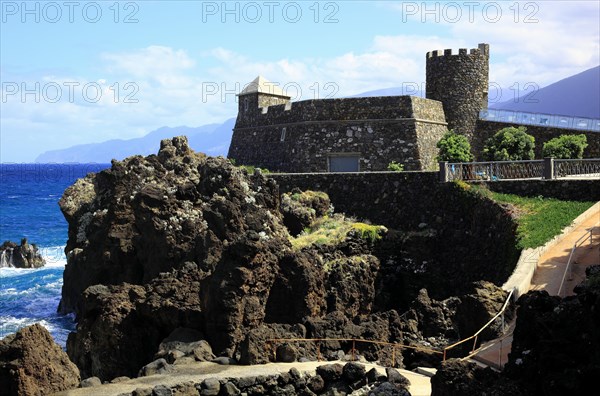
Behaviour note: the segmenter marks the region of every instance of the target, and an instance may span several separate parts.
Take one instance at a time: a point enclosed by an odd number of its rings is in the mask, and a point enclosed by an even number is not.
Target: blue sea
[[[38,322],[48,329],[58,344],[64,347],[68,333],[75,328],[72,315],[62,316],[56,313],[60,298],[63,281],[63,273],[66,262],[64,249],[68,236],[68,227],[57,203],[67,187],[88,173],[108,168],[110,164],[0,164],[0,244],[8,239],[19,244],[22,238],[27,238],[29,242],[37,244],[46,260],[46,266],[39,269],[0,268],[0,339],[26,326]]]

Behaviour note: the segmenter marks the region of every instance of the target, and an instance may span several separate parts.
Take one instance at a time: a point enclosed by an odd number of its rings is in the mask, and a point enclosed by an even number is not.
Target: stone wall
[[[563,200],[586,201],[596,201],[600,199],[600,180],[504,180],[500,182],[494,182],[478,181],[469,183],[483,185],[495,192],[533,197],[541,196],[549,198],[554,198]]]
[[[437,201],[439,193],[448,189],[446,185],[438,182],[438,172],[370,172],[366,173],[310,173],[288,174],[273,174],[267,175],[279,184],[280,193],[288,192],[297,187],[302,190],[311,190],[327,192],[337,212],[342,212],[363,219],[367,219],[376,224],[382,224],[388,227],[402,229],[417,229],[420,223],[434,224],[437,217],[444,215],[443,210]]]
[[[409,96],[312,100],[290,103],[240,111],[236,124],[228,156],[240,164],[254,165],[274,171],[297,172],[327,172],[329,168],[329,157],[333,155],[350,154],[359,157],[359,170],[364,171],[386,170],[389,163],[393,160],[404,164],[406,170],[435,169],[436,144],[446,131],[445,117],[440,102]]]
[[[280,193],[295,188],[316,190],[328,193],[335,210],[394,229],[382,243],[378,256],[384,267],[389,265],[392,271],[402,268],[402,275],[398,277],[398,300],[409,301],[421,287],[426,287],[434,298],[444,298],[464,292],[470,281],[486,280],[502,285],[510,275],[518,259],[519,252],[516,248],[516,225],[510,215],[503,208],[492,201],[454,183],[439,183],[437,172],[369,172],[363,173],[282,174],[270,175],[279,185]]]
[[[453,55],[451,49],[428,52],[426,56],[426,97],[432,99],[442,101],[449,129],[466,136],[470,139],[474,133],[479,111],[483,108],[487,108],[489,75],[489,45],[480,43],[478,48],[467,51],[467,49],[460,49],[458,54]]]
[[[542,158],[542,152],[543,144],[548,141],[563,134],[568,135],[575,135],[584,134],[587,138],[588,146],[584,151],[583,158],[600,158],[600,132],[585,131],[530,125],[524,125],[527,129],[527,133],[535,137],[535,154],[536,158]],[[478,157],[480,157],[487,139],[491,137],[501,129],[512,126],[517,127],[522,125],[518,124],[481,120],[477,120],[476,131],[472,141],[472,152]],[[481,158],[477,158],[476,160],[481,160]]]

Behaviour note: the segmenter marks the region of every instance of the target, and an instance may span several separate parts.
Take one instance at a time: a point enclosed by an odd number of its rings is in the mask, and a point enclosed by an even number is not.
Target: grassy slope
[[[561,230],[570,225],[575,218],[592,206],[596,202],[562,201],[557,199],[538,197],[524,197],[516,195],[491,192],[486,190],[482,192],[497,202],[502,203],[506,203],[514,205],[517,209],[518,217],[517,219],[518,225],[517,231],[519,238],[518,248],[535,248],[543,245],[555,236],[560,234]]]

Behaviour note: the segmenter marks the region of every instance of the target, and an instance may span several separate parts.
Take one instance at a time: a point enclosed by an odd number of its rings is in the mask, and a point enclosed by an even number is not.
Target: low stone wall
[[[585,131],[529,125],[524,125],[527,129],[527,133],[531,135],[535,138],[535,158],[542,158],[542,152],[543,144],[553,138],[563,135],[577,135],[582,134],[586,135],[588,146],[584,151],[584,158],[600,158],[600,132]],[[486,140],[503,128],[513,126],[518,127],[520,124],[497,122],[482,120],[478,120],[472,142],[472,153],[482,153]]]
[[[548,198],[554,198],[563,200],[586,201],[595,201],[600,200],[600,180],[568,180],[564,179],[542,180],[531,179],[529,180],[503,180],[498,182],[480,181],[469,182],[472,184],[483,185],[492,191],[500,193],[513,194],[532,197],[542,196]]]
[[[313,173],[291,174],[274,174],[268,175],[278,183],[281,193],[290,191],[294,188],[327,192],[337,212],[341,212],[363,219],[367,219],[376,224],[382,224],[388,227],[404,229],[411,229],[418,228],[419,224],[435,222],[436,217],[444,215],[439,206],[432,203],[437,195],[448,187],[438,182],[438,172],[368,172],[363,173]]]

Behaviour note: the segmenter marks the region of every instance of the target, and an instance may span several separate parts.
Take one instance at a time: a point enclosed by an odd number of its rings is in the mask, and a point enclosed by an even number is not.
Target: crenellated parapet
[[[489,44],[479,44],[477,48],[473,48],[469,50],[465,48],[458,49],[458,54],[453,54],[453,49],[435,50],[426,53],[426,59],[433,58],[456,56],[468,56],[468,55],[489,57]]]

